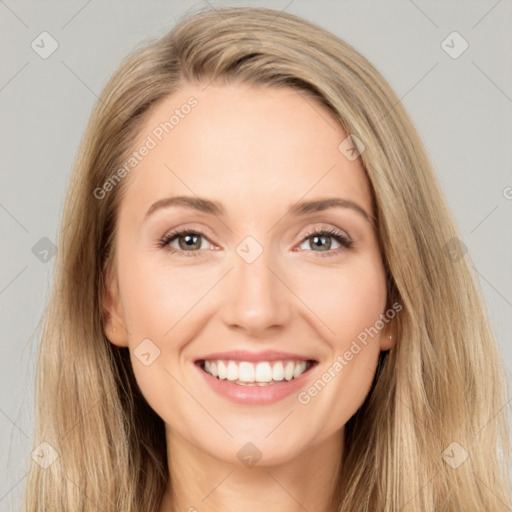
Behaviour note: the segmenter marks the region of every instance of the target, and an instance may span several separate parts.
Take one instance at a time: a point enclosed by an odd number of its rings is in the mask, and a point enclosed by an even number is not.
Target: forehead
[[[187,84],[152,109],[134,145],[134,152],[145,146],[149,148],[130,172],[124,184],[127,188],[123,201],[132,207],[143,207],[162,197],[183,194],[217,199],[226,205],[227,212],[240,213],[250,207],[256,215],[263,208],[270,210],[303,199],[313,199],[317,197],[340,197],[357,201],[369,214],[373,213],[369,184],[360,160],[350,161],[339,149],[339,145],[348,135],[327,108],[291,88],[254,86],[238,84],[199,86]]]

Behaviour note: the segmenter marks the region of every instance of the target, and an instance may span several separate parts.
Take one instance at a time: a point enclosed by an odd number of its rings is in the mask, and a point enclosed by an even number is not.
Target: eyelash
[[[354,242],[343,233],[333,228],[327,228],[314,230],[306,234],[302,239],[299,245],[313,236],[326,236],[334,238],[342,247],[332,250],[320,251],[319,257],[329,257],[337,254],[343,250],[350,249],[353,243]],[[208,238],[202,233],[193,229],[182,229],[173,231],[163,236],[158,243],[158,247],[164,248],[170,244],[174,239],[178,238],[182,235],[189,234],[200,236],[206,239]],[[173,253],[182,253],[186,257],[192,257],[199,256],[201,250],[193,251],[185,251],[168,246],[168,250]],[[310,251],[314,253],[318,251]]]

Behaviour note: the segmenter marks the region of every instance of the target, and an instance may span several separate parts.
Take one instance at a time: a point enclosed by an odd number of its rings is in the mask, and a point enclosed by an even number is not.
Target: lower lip
[[[219,379],[209,374],[202,369],[199,364],[195,364],[196,367],[206,381],[216,393],[238,404],[255,405],[263,405],[277,402],[294,393],[297,393],[304,385],[316,363],[312,363],[308,370],[298,377],[288,381],[285,380],[275,384],[263,386],[239,385],[232,382],[226,379]]]

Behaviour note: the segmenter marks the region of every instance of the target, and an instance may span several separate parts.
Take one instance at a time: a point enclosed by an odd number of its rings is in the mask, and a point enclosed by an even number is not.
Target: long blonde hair
[[[395,321],[397,340],[393,349],[381,355],[374,384],[363,406],[346,425],[346,443],[339,483],[338,510],[345,512],[407,511],[500,511],[509,506],[507,465],[509,454],[507,425],[501,409],[505,402],[505,380],[481,297],[433,171],[420,140],[400,101],[377,70],[348,44],[319,27],[287,13],[260,8],[237,7],[202,11],[183,19],[170,33],[141,47],[124,61],[103,90],[83,137],[66,200],[59,239],[55,279],[43,329],[37,378],[35,447],[42,443],[53,463],[45,469],[34,461],[31,465],[26,496],[26,511],[96,511],[100,509],[131,511],[157,511],[168,478],[164,426],[142,397],[132,373],[127,349],[113,346],[104,335],[102,301],[106,271],[111,270],[117,209],[122,196],[123,182],[100,200],[94,194],[125,161],[151,108],[188,82],[207,85],[213,80],[295,88],[330,109],[348,134],[355,134],[367,149],[360,155],[374,196],[380,246],[387,273],[389,304],[399,302],[403,308]]]

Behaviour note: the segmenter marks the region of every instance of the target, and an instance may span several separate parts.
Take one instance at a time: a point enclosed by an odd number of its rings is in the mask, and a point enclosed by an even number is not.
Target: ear
[[[386,327],[382,329],[380,337],[380,351],[386,351],[391,349],[395,346],[396,336],[395,330],[396,331],[394,322],[390,321],[386,326]]]
[[[103,324],[106,337],[113,344],[117,346],[124,347],[128,346],[128,333],[125,325],[124,314],[120,298],[118,282],[116,273],[112,271],[110,264],[107,264],[104,275],[105,277],[102,299],[103,313],[104,317]]]

